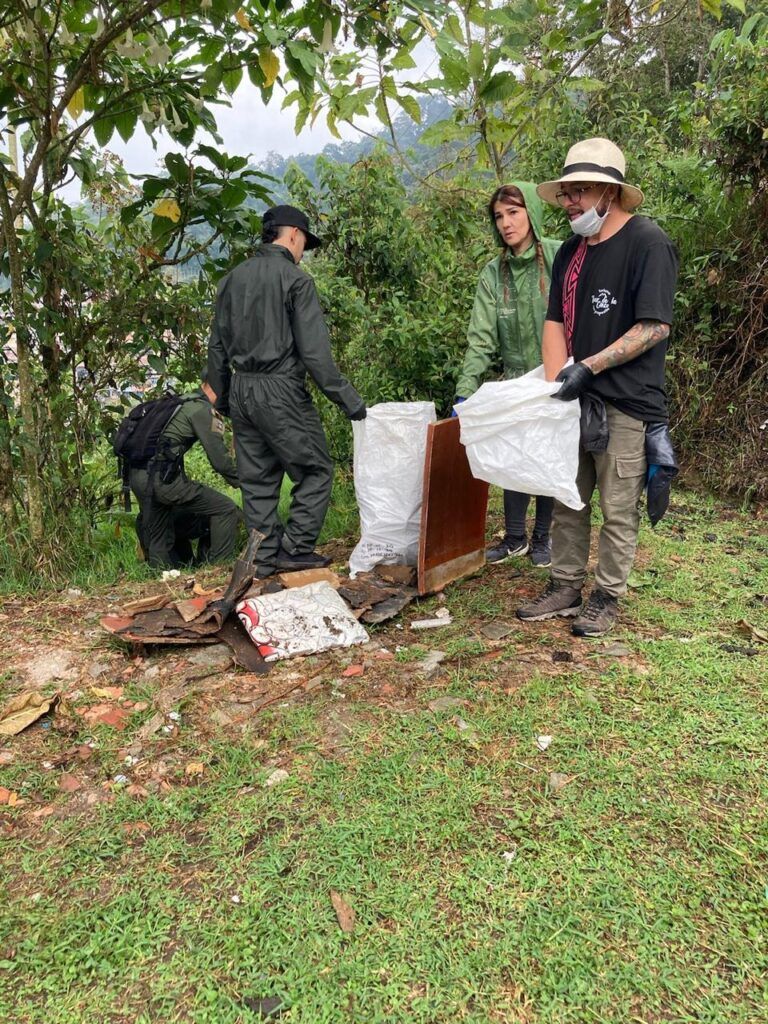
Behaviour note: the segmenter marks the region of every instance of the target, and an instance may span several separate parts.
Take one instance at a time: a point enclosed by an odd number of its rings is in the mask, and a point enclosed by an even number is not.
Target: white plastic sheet
[[[277,593],[248,598],[237,604],[236,611],[243,625],[264,659],[269,662],[297,655],[306,655],[338,647],[345,647],[367,642],[368,634],[333,587],[324,581],[300,587],[287,589]]]
[[[361,539],[349,557],[350,575],[368,571],[379,563],[415,565],[418,552],[427,426],[437,418],[432,402],[407,403],[383,403],[369,407],[365,420],[353,422],[354,442],[354,481],[361,522]]]
[[[533,495],[551,496],[570,508],[583,509],[576,484],[578,465],[580,429],[580,402],[555,400],[551,397],[562,385],[545,380],[542,366],[514,380],[484,383],[473,396],[455,407],[461,426],[461,442],[465,446],[470,467],[475,477],[507,489]]]

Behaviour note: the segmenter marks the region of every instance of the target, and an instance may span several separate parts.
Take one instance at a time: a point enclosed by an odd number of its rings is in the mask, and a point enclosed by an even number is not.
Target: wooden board
[[[421,595],[440,590],[449,583],[482,567],[485,562],[485,527],[489,487],[486,482],[477,480],[472,476],[464,448],[460,441],[460,425],[457,417],[428,425],[418,563],[418,590]]]

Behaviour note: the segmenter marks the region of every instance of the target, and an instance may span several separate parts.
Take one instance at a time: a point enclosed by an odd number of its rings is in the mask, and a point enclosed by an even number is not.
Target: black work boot
[[[595,588],[572,625],[573,634],[584,637],[599,637],[609,632],[615,623],[618,612],[618,602],[617,598],[604,592],[599,588]]]
[[[581,590],[551,579],[540,597],[517,609],[516,613],[517,617],[524,621],[540,621],[556,617],[570,617],[578,615],[582,605]]]
[[[291,554],[281,546],[276,558],[276,568],[281,571],[296,571],[328,567],[331,563],[331,559],[316,552],[302,553]]]

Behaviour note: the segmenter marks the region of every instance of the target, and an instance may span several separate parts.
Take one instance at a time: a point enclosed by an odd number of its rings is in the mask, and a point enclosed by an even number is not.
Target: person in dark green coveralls
[[[161,433],[155,458],[145,467],[131,467],[129,478],[130,487],[139,502],[140,516],[137,530],[149,564],[154,567],[183,564],[186,553],[191,553],[189,538],[207,533],[204,555],[206,562],[221,562],[231,559],[236,543],[238,522],[242,520],[242,512],[231,499],[212,488],[188,478],[184,470],[184,455],[197,441],[201,443],[212,467],[231,486],[237,488],[239,484],[236,466],[224,443],[224,423],[213,407],[217,395],[204,381],[201,388],[185,398]]]
[[[218,396],[217,409],[231,416],[246,526],[266,534],[259,551],[258,575],[264,577],[274,571],[312,568],[328,565],[330,561],[314,551],[331,497],[333,467],[321,421],[306,386],[306,375],[353,420],[365,418],[366,406],[360,395],[339,371],[332,356],[329,337],[314,282],[298,265],[305,251],[318,247],[321,241],[310,231],[307,216],[293,206],[281,205],[267,210],[263,218],[262,243],[253,257],[238,265],[219,285],[208,351],[208,380]],[[279,521],[278,504],[284,473],[294,482],[291,505],[285,528]]]
[[[504,250],[481,271],[467,335],[468,347],[456,387],[457,402],[463,401],[475,392],[494,363],[501,361],[505,379],[519,377],[542,363],[541,347],[542,331],[547,306],[552,264],[561,241],[543,237],[543,207],[533,183],[517,181],[497,188],[490,200],[488,210],[496,240]],[[490,563],[529,553],[534,565],[547,566],[551,563],[550,528],[554,499],[540,496],[536,498],[536,516],[530,544],[526,532],[526,516],[530,495],[504,490],[505,534],[502,541],[487,550],[486,557]]]

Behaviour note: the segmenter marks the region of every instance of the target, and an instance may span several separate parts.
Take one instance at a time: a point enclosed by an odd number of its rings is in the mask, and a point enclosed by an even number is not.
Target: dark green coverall
[[[340,373],[333,360],[328,333],[314,282],[295,262],[291,253],[280,244],[262,244],[253,257],[238,266],[220,282],[209,343],[207,380],[218,397],[216,408],[231,416],[246,525],[266,534],[259,553],[260,568],[273,568],[283,533],[277,511],[283,474],[287,474],[294,484],[290,513],[282,539],[283,548],[295,556],[313,551],[330,502],[333,468],[320,418],[305,385],[308,372],[321,390],[349,416],[358,413],[365,404],[358,392]]]
[[[179,561],[175,544],[174,521],[189,522],[195,519],[208,520],[210,537],[207,561],[216,562],[230,559],[235,548],[237,523],[242,517],[241,511],[232,500],[212,488],[189,479],[184,471],[183,455],[198,441],[202,444],[212,468],[232,487],[240,486],[235,463],[228,453],[223,438],[224,424],[203,392],[197,391],[184,400],[160,435],[157,455],[145,468],[131,467],[129,479],[130,486],[140,505],[141,515],[142,542],[146,541],[148,561],[151,566],[174,565]]]

